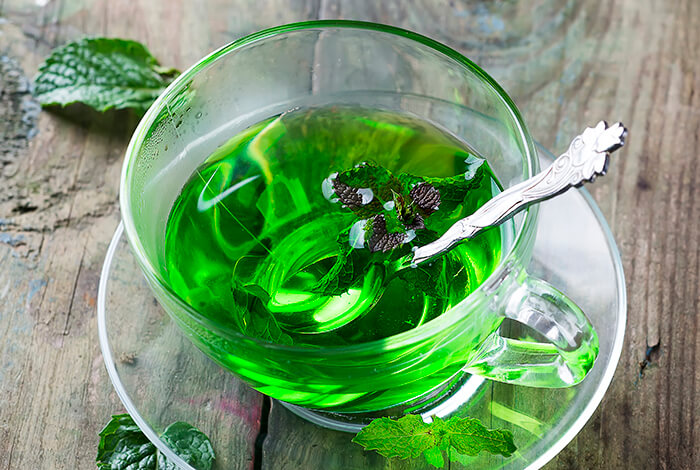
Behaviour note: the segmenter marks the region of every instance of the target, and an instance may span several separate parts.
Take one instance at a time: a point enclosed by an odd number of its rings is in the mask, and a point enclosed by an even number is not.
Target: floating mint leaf
[[[366,247],[373,253],[387,253],[417,239],[418,243],[425,244],[428,239],[435,239],[435,233],[444,230],[441,222],[457,215],[456,211],[463,211],[468,191],[480,183],[476,176],[484,163],[483,159],[465,153],[466,173],[450,177],[420,177],[408,174],[393,175],[390,171],[372,162],[364,162],[348,170],[333,173],[323,181],[322,188],[324,197],[331,202],[342,202],[343,206],[354,212],[359,219],[354,221],[351,227],[350,245],[358,249]],[[325,283],[320,290],[327,291]],[[440,215],[431,218],[436,212]]]
[[[35,79],[35,94],[42,106],[53,105],[65,106],[79,101],[101,112],[112,108],[119,109],[130,108],[140,114],[144,113],[167,86],[180,73],[174,69],[161,67],[145,46],[135,41],[113,38],[85,38],[54,49],[51,54],[39,68],[39,72]]]
[[[334,194],[343,204],[362,218],[368,218],[381,212],[385,203],[392,200],[394,192],[402,192],[402,184],[388,170],[371,162],[364,162],[348,170],[330,176],[327,180],[331,181]]]
[[[407,239],[407,233],[398,227],[387,227],[387,220],[384,214],[380,214],[372,218],[368,226],[367,231],[371,234],[368,238],[367,243],[367,247],[373,252],[386,252],[398,247],[404,243]]]
[[[439,209],[440,203],[440,192],[432,185],[428,183],[422,182],[415,185],[410,191],[409,196],[413,203],[417,206],[424,216],[428,216]]]
[[[353,441],[369,450],[375,450],[384,457],[406,459],[419,457],[422,453],[430,465],[438,467],[445,466],[441,450],[446,450],[454,461],[460,456],[452,454],[475,455],[482,451],[509,457],[516,450],[511,432],[504,430],[487,430],[478,419],[453,417],[446,421],[434,416],[432,423],[425,423],[420,416],[408,414],[398,419],[380,418],[373,421],[356,435]]]
[[[359,188],[352,187],[340,181],[339,182],[336,177],[332,182],[333,189],[340,202],[349,208],[354,211],[359,209],[363,204],[363,197],[359,192]]]
[[[269,312],[267,306],[270,300],[270,294],[261,286],[254,284],[243,284],[234,278],[232,281],[232,289],[233,298],[240,311],[235,317],[239,323],[239,327],[242,333],[248,336],[280,344],[293,344],[292,338],[282,330],[273,314]]]
[[[100,439],[96,461],[98,468],[106,470],[174,470],[179,468],[156,448],[141,431],[128,414],[113,415],[111,420],[99,434]],[[177,422],[167,427],[161,438],[181,458],[198,470],[210,470],[215,456],[211,443],[206,435],[187,423]]]

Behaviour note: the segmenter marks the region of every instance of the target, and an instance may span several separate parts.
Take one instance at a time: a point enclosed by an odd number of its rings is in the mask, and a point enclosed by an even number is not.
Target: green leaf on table
[[[425,423],[420,416],[408,414],[396,420],[389,418],[380,418],[373,421],[359,432],[352,441],[370,450],[375,450],[384,457],[401,459],[416,458],[422,454],[431,465],[441,468],[444,464],[442,450],[447,450],[449,455],[456,453],[464,455],[475,455],[483,451],[508,457],[516,450],[510,430],[488,430],[478,419],[453,417],[445,421],[438,417],[434,417],[432,423]]]
[[[215,457],[211,443],[206,435],[199,430],[188,423],[180,422],[175,422],[166,428],[160,438],[180,457],[194,468],[201,470],[209,470]],[[167,459],[159,459],[158,464],[158,470],[176,470],[179,468]]]
[[[111,420],[99,434],[100,439],[96,461],[99,469],[108,470],[173,470],[179,468],[156,448],[141,431],[128,414],[113,415]],[[215,458],[213,449],[207,436],[189,424],[177,422],[169,426],[160,438],[181,458],[198,470],[210,470],[212,463]]]
[[[155,469],[157,461],[157,449],[141,431],[128,414],[113,415],[111,420],[99,434],[100,440],[98,448],[97,461],[98,468],[114,470],[139,469]]]
[[[368,450],[375,450],[380,454],[386,457],[403,459],[419,457],[425,451],[437,447],[439,443],[437,434],[433,430],[431,424],[425,423],[419,415],[408,414],[396,420],[384,417],[373,420],[369,425],[365,427],[354,437],[352,441],[363,446]]]
[[[65,106],[79,102],[89,106],[101,112],[111,109],[132,109],[139,114],[143,114],[168,85],[180,73],[174,69],[161,67],[145,46],[135,41],[113,38],[85,38],[54,49],[51,54],[39,68],[39,72],[35,78],[35,94],[42,106],[53,105]]]

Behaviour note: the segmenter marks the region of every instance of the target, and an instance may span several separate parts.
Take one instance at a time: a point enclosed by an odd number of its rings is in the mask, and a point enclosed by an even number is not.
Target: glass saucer
[[[273,470],[299,468],[333,470],[387,468],[387,460],[352,443],[350,434],[326,429],[299,418],[273,400],[271,406],[269,401],[210,360],[187,340],[157,303],[146,283],[131,252],[120,224],[110,244],[101,275],[98,299],[98,323],[100,344],[108,373],[124,406],[147,437],[167,456],[185,470],[193,469],[176,455],[158,436],[171,422],[185,421],[199,428],[211,438],[217,456],[214,469],[268,468]],[[600,351],[595,365],[581,385],[564,389],[535,389],[494,382],[475,376],[466,377],[452,396],[442,404],[440,416],[473,416],[491,428],[504,427],[513,432],[518,451],[509,458],[484,454],[453,464],[451,468],[487,468],[538,469],[550,460],[572,440],[592,415],[610,384],[621,353],[626,319],[626,299],[624,277],[617,247],[604,217],[587,191],[579,188],[542,203],[534,254],[528,270],[563,291],[586,312],[599,335]],[[403,462],[396,468],[409,469],[432,468],[422,458]],[[542,165],[548,164],[554,157],[538,145]],[[303,414],[303,410],[293,409],[294,413]]]

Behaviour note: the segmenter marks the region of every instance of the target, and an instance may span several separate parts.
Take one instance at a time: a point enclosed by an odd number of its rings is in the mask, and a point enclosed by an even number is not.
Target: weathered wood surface
[[[610,223],[621,251],[628,283],[629,304],[627,338],[615,379],[600,408],[576,439],[545,468],[641,468],[686,469],[700,468],[700,437],[694,418],[700,416],[698,351],[698,259],[700,192],[696,149],[700,130],[700,58],[700,3],[696,1],[611,0],[510,2],[471,1],[329,0],[208,1],[0,0],[0,223],[0,468],[94,468],[95,436],[110,414],[122,409],[104,370],[96,336],[95,301],[99,272],[106,246],[118,221],[117,188],[122,155],[135,122],[126,114],[111,115],[82,126],[57,115],[38,113],[27,90],[28,80],[51,47],[84,34],[119,36],[142,40],[164,64],[185,67],[212,49],[246,33],[280,23],[320,17],[372,20],[414,29],[463,51],[503,83],[523,112],[533,135],[550,149],[561,150],[572,135],[601,117],[624,121],[631,130],[630,142],[607,176],[590,188]],[[253,432],[248,440],[239,442],[241,458],[232,468],[369,468],[375,458],[337,455],[331,462],[319,462],[315,449],[301,444],[313,441],[315,429],[277,407],[272,409],[263,460],[253,463]],[[280,440],[286,441],[287,454],[274,453]],[[658,343],[660,347],[646,359],[647,347]]]

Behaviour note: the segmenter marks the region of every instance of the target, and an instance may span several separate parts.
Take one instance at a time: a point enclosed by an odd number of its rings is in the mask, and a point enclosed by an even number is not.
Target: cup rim
[[[375,31],[400,36],[427,46],[467,68],[495,91],[517,126],[525,154],[523,158],[523,178],[529,178],[540,169],[534,142],[516,105],[501,86],[477,64],[448,46],[415,32],[393,26],[369,22],[349,20],[313,20],[287,24],[265,29],[242,37],[208,54],[178,76],[155,101],[142,118],[130,140],[126,151],[120,179],[120,207],[126,236],[140,266],[149,283],[157,283],[172,300],[195,321],[204,327],[230,339],[250,341],[262,347],[299,353],[322,351],[326,354],[342,354],[372,351],[380,344],[385,348],[399,348],[411,343],[422,340],[457,323],[463,317],[454,309],[416,328],[385,338],[348,346],[326,346],[322,347],[284,345],[245,335],[237,331],[225,328],[210,321],[185,302],[158,273],[147,256],[138,235],[133,220],[129,198],[131,183],[128,177],[134,161],[145,138],[154,122],[172,97],[180,92],[197,73],[223,56],[252,43],[282,34],[303,30],[318,29],[353,29]],[[503,279],[512,262],[531,245],[538,212],[538,207],[534,205],[522,211],[523,217],[512,244],[504,254],[496,267],[484,281],[460,303],[472,300],[485,291],[487,287]]]

